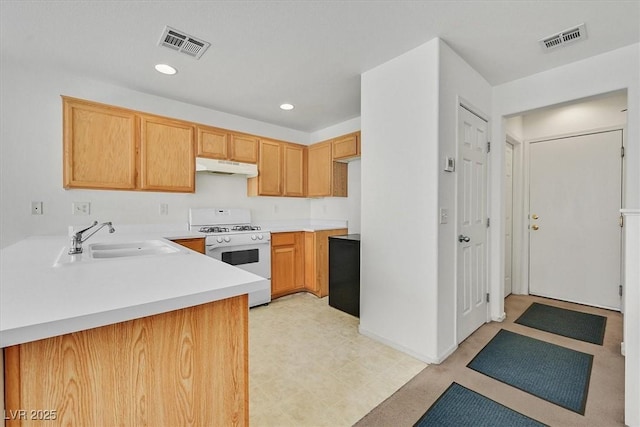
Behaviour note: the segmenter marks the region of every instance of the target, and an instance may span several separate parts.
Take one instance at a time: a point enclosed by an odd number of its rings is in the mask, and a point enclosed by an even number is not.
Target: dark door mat
[[[529,307],[515,322],[522,325],[559,335],[595,344],[602,345],[603,343],[607,317],[546,305],[538,303],[532,303]]]
[[[577,413],[584,415],[593,359],[592,355],[580,352],[501,329],[496,335],[476,356],[467,366],[472,369],[490,377]]]
[[[440,426],[444,427],[449,426],[453,427],[468,426],[514,427],[545,426],[541,423],[456,383],[452,383],[449,387],[425,413],[413,427]]]

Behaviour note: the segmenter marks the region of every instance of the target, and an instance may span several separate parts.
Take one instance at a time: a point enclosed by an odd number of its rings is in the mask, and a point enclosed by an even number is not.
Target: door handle
[[[458,241],[461,242],[468,242],[470,241],[470,237],[460,234],[458,237]]]

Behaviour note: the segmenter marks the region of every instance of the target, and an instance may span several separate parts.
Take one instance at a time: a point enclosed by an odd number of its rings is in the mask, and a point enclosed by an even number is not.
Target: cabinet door
[[[304,232],[272,233],[272,245],[271,262],[272,270],[271,274],[272,292],[272,298],[274,298],[302,290],[305,286],[304,269]]]
[[[65,188],[136,189],[136,118],[134,112],[63,98],[64,159],[63,184]]]
[[[350,134],[337,138],[333,140],[333,159],[346,159],[360,156],[360,147],[359,132],[355,132],[357,133]]]
[[[198,126],[197,131],[197,156],[216,159],[227,159],[229,156],[228,148],[229,142],[229,134],[226,130],[209,127]]]
[[[283,185],[283,195],[288,196],[305,197],[305,147],[291,144],[284,144],[283,151],[283,163],[284,171],[283,176],[284,180]]]
[[[230,160],[239,162],[256,164],[258,161],[258,139],[252,136],[236,134],[231,134],[231,141]]]
[[[172,239],[172,241],[185,247],[200,253],[205,254],[205,238],[188,238],[186,239]]]
[[[267,195],[278,196],[282,194],[281,184],[282,168],[281,144],[279,142],[266,140],[260,140],[259,149],[259,158],[258,167],[259,171],[258,182],[258,195]]]
[[[332,177],[333,171],[332,148],[331,141],[317,144],[315,144],[309,147],[308,152],[308,197],[314,197],[331,196]]]
[[[194,141],[194,127],[188,123],[168,120],[161,118],[149,116],[141,116],[141,188],[147,190],[187,192],[195,192],[195,164]]]

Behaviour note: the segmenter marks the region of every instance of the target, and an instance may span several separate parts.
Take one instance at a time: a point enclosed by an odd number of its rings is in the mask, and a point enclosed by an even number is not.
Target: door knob
[[[470,241],[470,237],[460,234],[458,237],[458,241],[461,242],[468,242]]]
[[[531,228],[535,231],[537,231],[539,228],[540,227],[536,224],[532,225]]]

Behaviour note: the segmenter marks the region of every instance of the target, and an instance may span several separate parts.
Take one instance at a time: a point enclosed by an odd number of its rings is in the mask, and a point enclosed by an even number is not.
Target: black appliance
[[[329,305],[337,309],[357,317],[359,317],[360,307],[360,234],[350,234],[346,235],[329,236]]]

